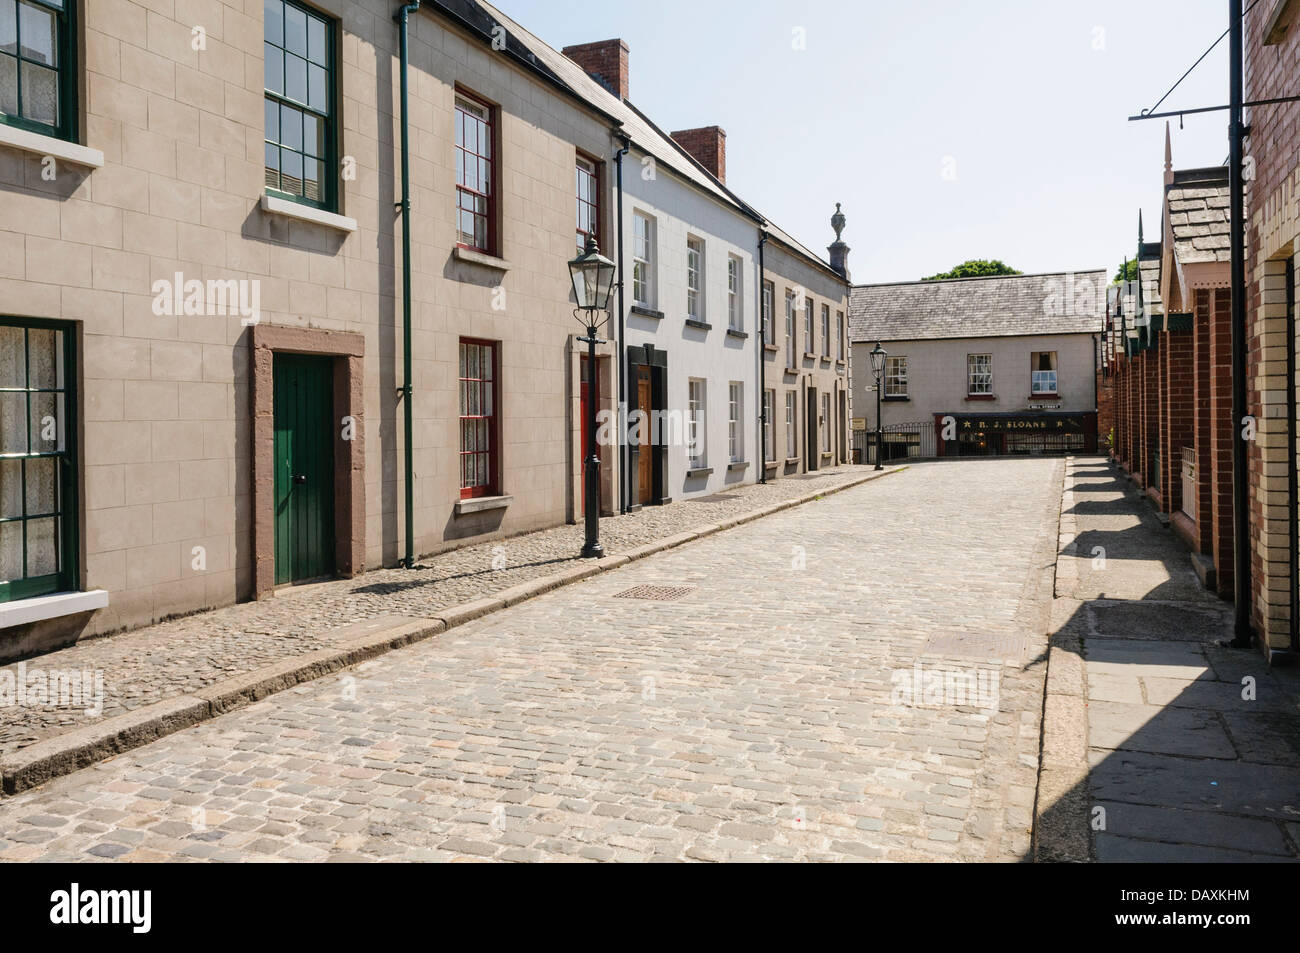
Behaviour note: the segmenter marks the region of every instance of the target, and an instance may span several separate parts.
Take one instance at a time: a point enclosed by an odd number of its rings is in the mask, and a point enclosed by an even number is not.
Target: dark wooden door
[[[276,584],[290,583],[331,575],[335,569],[333,368],[331,358],[302,355],[278,354],[274,357],[275,549]]]
[[[581,360],[581,397],[580,401],[582,462],[582,484],[584,491],[579,511],[585,516],[586,481],[589,477],[588,461],[593,451],[591,444],[591,436],[588,423],[589,401],[594,400],[594,405],[598,413],[600,406],[599,373],[597,364],[597,373],[593,388],[589,385],[589,359],[584,355]],[[599,483],[599,468],[597,468],[596,497],[599,501],[600,490]],[[599,446],[595,451],[599,458]],[[594,388],[594,394],[588,392]]]
[[[645,366],[637,366],[637,407],[643,415],[641,424],[637,428],[638,435],[644,437],[638,448],[637,488],[636,501],[644,505],[652,502],[654,493],[653,478],[654,449],[652,441],[653,428],[652,413],[652,388],[650,368]]]
[[[818,396],[815,388],[808,388],[805,395],[806,407],[805,449],[806,469],[810,472],[818,470],[820,461],[818,445],[819,430],[818,425]]]

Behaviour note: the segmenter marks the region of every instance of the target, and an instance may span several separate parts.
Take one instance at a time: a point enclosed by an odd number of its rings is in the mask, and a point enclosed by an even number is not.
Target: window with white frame
[[[837,333],[837,360],[843,361],[845,357],[845,317],[844,312],[838,310],[837,315],[838,332]]]
[[[797,392],[792,390],[786,392],[785,403],[786,447],[788,460],[798,457],[797,448]]]
[[[804,344],[806,352],[810,354],[814,352],[814,343],[815,307],[813,299],[807,296],[804,300],[804,330],[805,340]]]
[[[885,357],[885,397],[907,397],[907,354]]]
[[[772,282],[766,280],[763,284],[762,303],[762,314],[763,336],[765,344],[775,346],[775,331],[773,317],[774,293],[774,286]]]
[[[704,273],[704,242],[696,238],[687,238],[687,318],[698,321],[705,321]]]
[[[831,449],[831,413],[830,394],[825,392],[821,394],[821,419],[820,426],[822,438],[822,453],[829,453]]]
[[[821,315],[821,356],[829,360],[831,352],[831,337],[830,308],[828,304],[823,304]]]
[[[579,154],[576,158],[575,169],[576,199],[576,246],[579,255],[584,254],[588,238],[599,240],[599,171],[596,162]]]
[[[690,469],[703,469],[706,465],[706,413],[707,409],[706,398],[706,380],[693,378],[688,381],[688,400],[687,431],[686,435]]]
[[[735,256],[728,256],[728,304],[729,326],[730,330],[743,331],[743,276],[741,259]]]
[[[968,396],[974,396],[993,395],[993,379],[992,354],[968,354]]]
[[[908,372],[907,357],[903,355],[886,357],[884,377],[884,398],[892,397],[903,398],[908,396]]]
[[[653,219],[639,212],[634,212],[633,275],[633,296],[634,304],[648,308],[654,308],[655,223]]]
[[[792,291],[787,291],[785,306],[785,330],[787,361],[787,367],[793,369],[796,365],[796,324],[795,313],[797,306],[796,294]]]
[[[767,389],[764,393],[763,418],[763,426],[765,449],[765,460],[769,462],[776,460],[776,449],[774,443],[774,416],[775,390]]]
[[[1056,352],[1036,352],[1031,355],[1031,394],[1035,396],[1058,395],[1057,358]]]
[[[732,381],[729,385],[729,419],[728,440],[729,458],[731,463],[741,463],[744,458],[744,425],[743,421],[744,405],[744,383]]]

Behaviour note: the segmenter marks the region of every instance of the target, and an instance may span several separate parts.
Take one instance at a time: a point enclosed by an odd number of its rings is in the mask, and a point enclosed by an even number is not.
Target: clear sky
[[[630,99],[666,130],[716,124],[727,130],[727,183],[743,198],[819,253],[834,239],[828,222],[837,201],[844,204],[852,275],[856,283],[919,279],[971,258],[1000,258],[1024,272],[1113,268],[1135,248],[1138,209],[1144,210],[1148,240],[1159,237],[1165,123],[1125,121],[1154,103],[1228,26],[1224,0],[996,0],[987,4],[961,0],[602,0],[497,0],[500,7],[554,47],[618,36],[630,45]],[[1219,165],[1227,159],[1226,112],[1172,121],[1175,169]],[[1161,108],[1218,105],[1227,103],[1226,40]]]

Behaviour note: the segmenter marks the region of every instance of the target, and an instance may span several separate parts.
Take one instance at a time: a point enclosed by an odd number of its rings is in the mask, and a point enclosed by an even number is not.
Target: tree
[[[958,265],[948,272],[939,274],[923,279],[925,281],[933,281],[1006,275],[1019,275],[1023,273],[1012,268],[1000,260],[994,260],[972,259]]]
[[[1138,265],[1138,261],[1134,258],[1117,266],[1117,272],[1113,279],[1113,284],[1118,284],[1122,282],[1137,281],[1140,274]]]

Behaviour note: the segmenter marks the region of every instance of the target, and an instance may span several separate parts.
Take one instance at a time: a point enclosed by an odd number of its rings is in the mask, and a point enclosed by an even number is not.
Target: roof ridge
[[[872,288],[895,287],[910,285],[941,285],[968,282],[977,282],[1004,279],[1026,279],[1098,273],[1108,273],[1108,268],[1092,268],[1011,275],[997,275],[975,276],[962,278],[924,279],[905,281],[865,283],[852,285],[854,291],[860,288]]]

